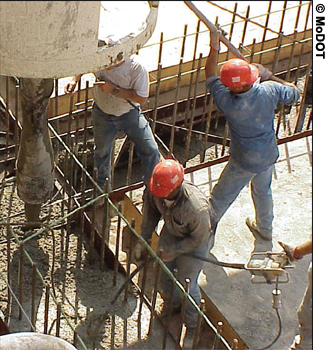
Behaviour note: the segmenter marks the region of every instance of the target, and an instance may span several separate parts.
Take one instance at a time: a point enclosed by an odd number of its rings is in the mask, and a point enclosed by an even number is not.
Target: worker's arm
[[[209,55],[206,62],[205,71],[206,79],[213,76],[217,76],[217,69],[218,53],[220,49],[220,37],[221,33],[222,32],[218,31],[210,34],[210,48]]]
[[[293,250],[293,257],[296,259],[300,259],[304,256],[312,253],[312,240],[310,240],[300,245],[296,246]]]
[[[291,261],[298,260],[302,258],[304,256],[312,253],[312,239],[308,241],[295,247],[293,247],[282,242],[278,242],[284,250],[287,255]]]
[[[109,81],[97,81],[93,84],[99,86],[103,92],[113,94],[117,97],[123,99],[133,102],[141,104],[145,103],[147,101],[147,97],[142,97],[137,94],[133,89],[128,89],[122,88],[115,84]]]

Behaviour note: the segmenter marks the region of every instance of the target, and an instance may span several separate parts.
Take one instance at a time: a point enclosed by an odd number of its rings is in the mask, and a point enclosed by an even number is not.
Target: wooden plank
[[[160,105],[164,105],[172,102],[175,95],[176,81],[178,73],[179,65],[176,65],[161,69],[160,98],[164,100]],[[261,55],[261,63],[269,69],[274,61],[275,51],[278,42],[278,38],[263,42],[262,50],[256,50],[253,56],[254,62],[259,62]],[[305,57],[308,53],[312,52],[312,29],[297,33],[296,37],[298,41],[305,40],[306,46],[296,42],[294,49],[294,57],[291,68],[297,67],[298,60],[296,58],[301,54]],[[287,67],[286,63],[281,67],[279,62],[288,61],[292,50],[294,34],[283,37],[282,46],[280,51],[278,71]],[[183,94],[182,88],[189,86],[193,66],[197,67],[198,60],[195,61],[195,66],[193,61],[183,63],[181,70],[181,99],[186,98],[187,94]],[[154,107],[154,100],[156,92],[157,71],[152,71],[149,73],[150,81],[150,89],[149,100],[144,106],[148,109]],[[70,95],[61,95],[57,97],[58,101],[58,115],[69,113]],[[77,93],[75,93],[73,111],[85,108],[85,104],[79,104],[85,100],[85,89],[81,89],[79,98],[77,101]],[[202,58],[202,70],[199,79],[200,93],[205,90],[204,86],[205,76],[204,67],[206,63],[206,58]],[[51,98],[49,108],[49,118],[54,117],[55,105],[55,98]],[[227,58],[227,52],[223,52],[219,54],[219,64],[222,64]],[[173,91],[173,97],[170,95],[168,100],[161,95]],[[92,87],[89,90],[89,100],[93,100]],[[245,47],[247,51],[252,52],[253,44]],[[255,43],[255,49],[261,47],[261,43]],[[91,106],[91,101],[89,101],[87,106]],[[303,58],[302,65],[306,62]]]

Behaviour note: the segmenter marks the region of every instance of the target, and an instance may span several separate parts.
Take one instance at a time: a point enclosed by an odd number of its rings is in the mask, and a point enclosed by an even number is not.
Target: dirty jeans
[[[152,174],[153,169],[160,159],[159,151],[149,124],[138,108],[135,108],[120,116],[114,116],[105,113],[94,103],[92,110],[92,119],[95,145],[94,156],[95,167],[98,169],[98,182],[99,186],[103,187],[107,177],[111,186],[111,155],[113,143],[119,130],[123,130],[135,146],[136,154],[140,157],[143,171],[144,181],[148,182]]]
[[[185,255],[180,255],[175,259],[165,263],[169,270],[174,273],[176,269],[175,278],[185,287],[185,279],[190,278],[189,293],[192,297],[197,305],[199,306],[201,299],[201,293],[198,284],[198,278],[205,262]],[[163,271],[161,271],[160,284],[160,288],[163,299],[167,302],[170,296],[173,280]],[[187,300],[186,304],[185,319],[186,327],[191,328],[196,326],[198,314],[192,305]],[[207,255],[213,246],[214,242],[214,235],[212,234],[206,243],[202,246],[194,250],[192,254],[202,257],[207,257]],[[173,295],[173,306],[176,307],[182,304],[182,300],[183,296],[179,289],[175,285]]]
[[[272,236],[273,208],[273,201],[271,188],[272,174],[275,165],[270,166],[267,170],[260,173],[253,173],[248,171],[243,168],[231,157],[228,163],[221,174],[217,184],[214,187],[211,196],[210,201],[218,217],[217,224],[244,187],[251,181],[251,194],[255,209],[255,217],[256,223],[260,231],[267,235]]]

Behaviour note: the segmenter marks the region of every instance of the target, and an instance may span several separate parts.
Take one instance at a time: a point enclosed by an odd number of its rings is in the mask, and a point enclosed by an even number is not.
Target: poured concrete
[[[272,184],[275,214],[273,239],[272,244],[259,238],[255,240],[245,224],[246,217],[254,215],[254,211],[249,187],[245,188],[227,212],[220,222],[216,236],[215,245],[211,252],[210,257],[222,261],[246,263],[250,256],[252,251],[272,251],[277,252],[282,250],[277,241],[279,240],[294,246],[303,243],[311,238],[312,226],[312,169],[309,160],[307,141],[311,143],[311,138],[290,142],[287,147],[290,157],[303,155],[290,160],[290,170],[285,155],[286,145],[279,145],[280,154],[279,163],[276,164],[276,177]],[[248,271],[223,268],[206,263],[201,280],[201,287],[207,295],[249,348],[253,349],[265,347],[274,339],[278,331],[278,324],[275,311],[272,307],[272,290],[276,288],[274,284],[251,284],[251,276]],[[307,269],[312,256],[308,255],[301,260],[295,263],[295,269],[289,270],[291,282],[278,285],[282,292],[282,305],[280,311],[282,322],[282,335],[272,349],[277,350],[283,350],[287,349],[297,331],[297,309],[301,301],[307,285]],[[210,184],[205,179],[208,169],[194,173],[194,182],[199,185],[202,190],[208,194],[210,189]],[[215,183],[225,164],[210,168]]]

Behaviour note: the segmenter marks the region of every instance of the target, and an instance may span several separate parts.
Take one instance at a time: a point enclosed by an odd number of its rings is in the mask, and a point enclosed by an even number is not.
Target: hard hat
[[[154,196],[161,197],[166,197],[183,182],[184,176],[184,170],[181,164],[176,161],[172,159],[166,159],[157,164],[153,171],[152,175],[148,184],[149,189]]]
[[[222,65],[220,72],[220,79],[223,84],[228,87],[241,87],[252,84],[258,79],[259,75],[259,71],[257,67],[240,58],[232,58]]]

